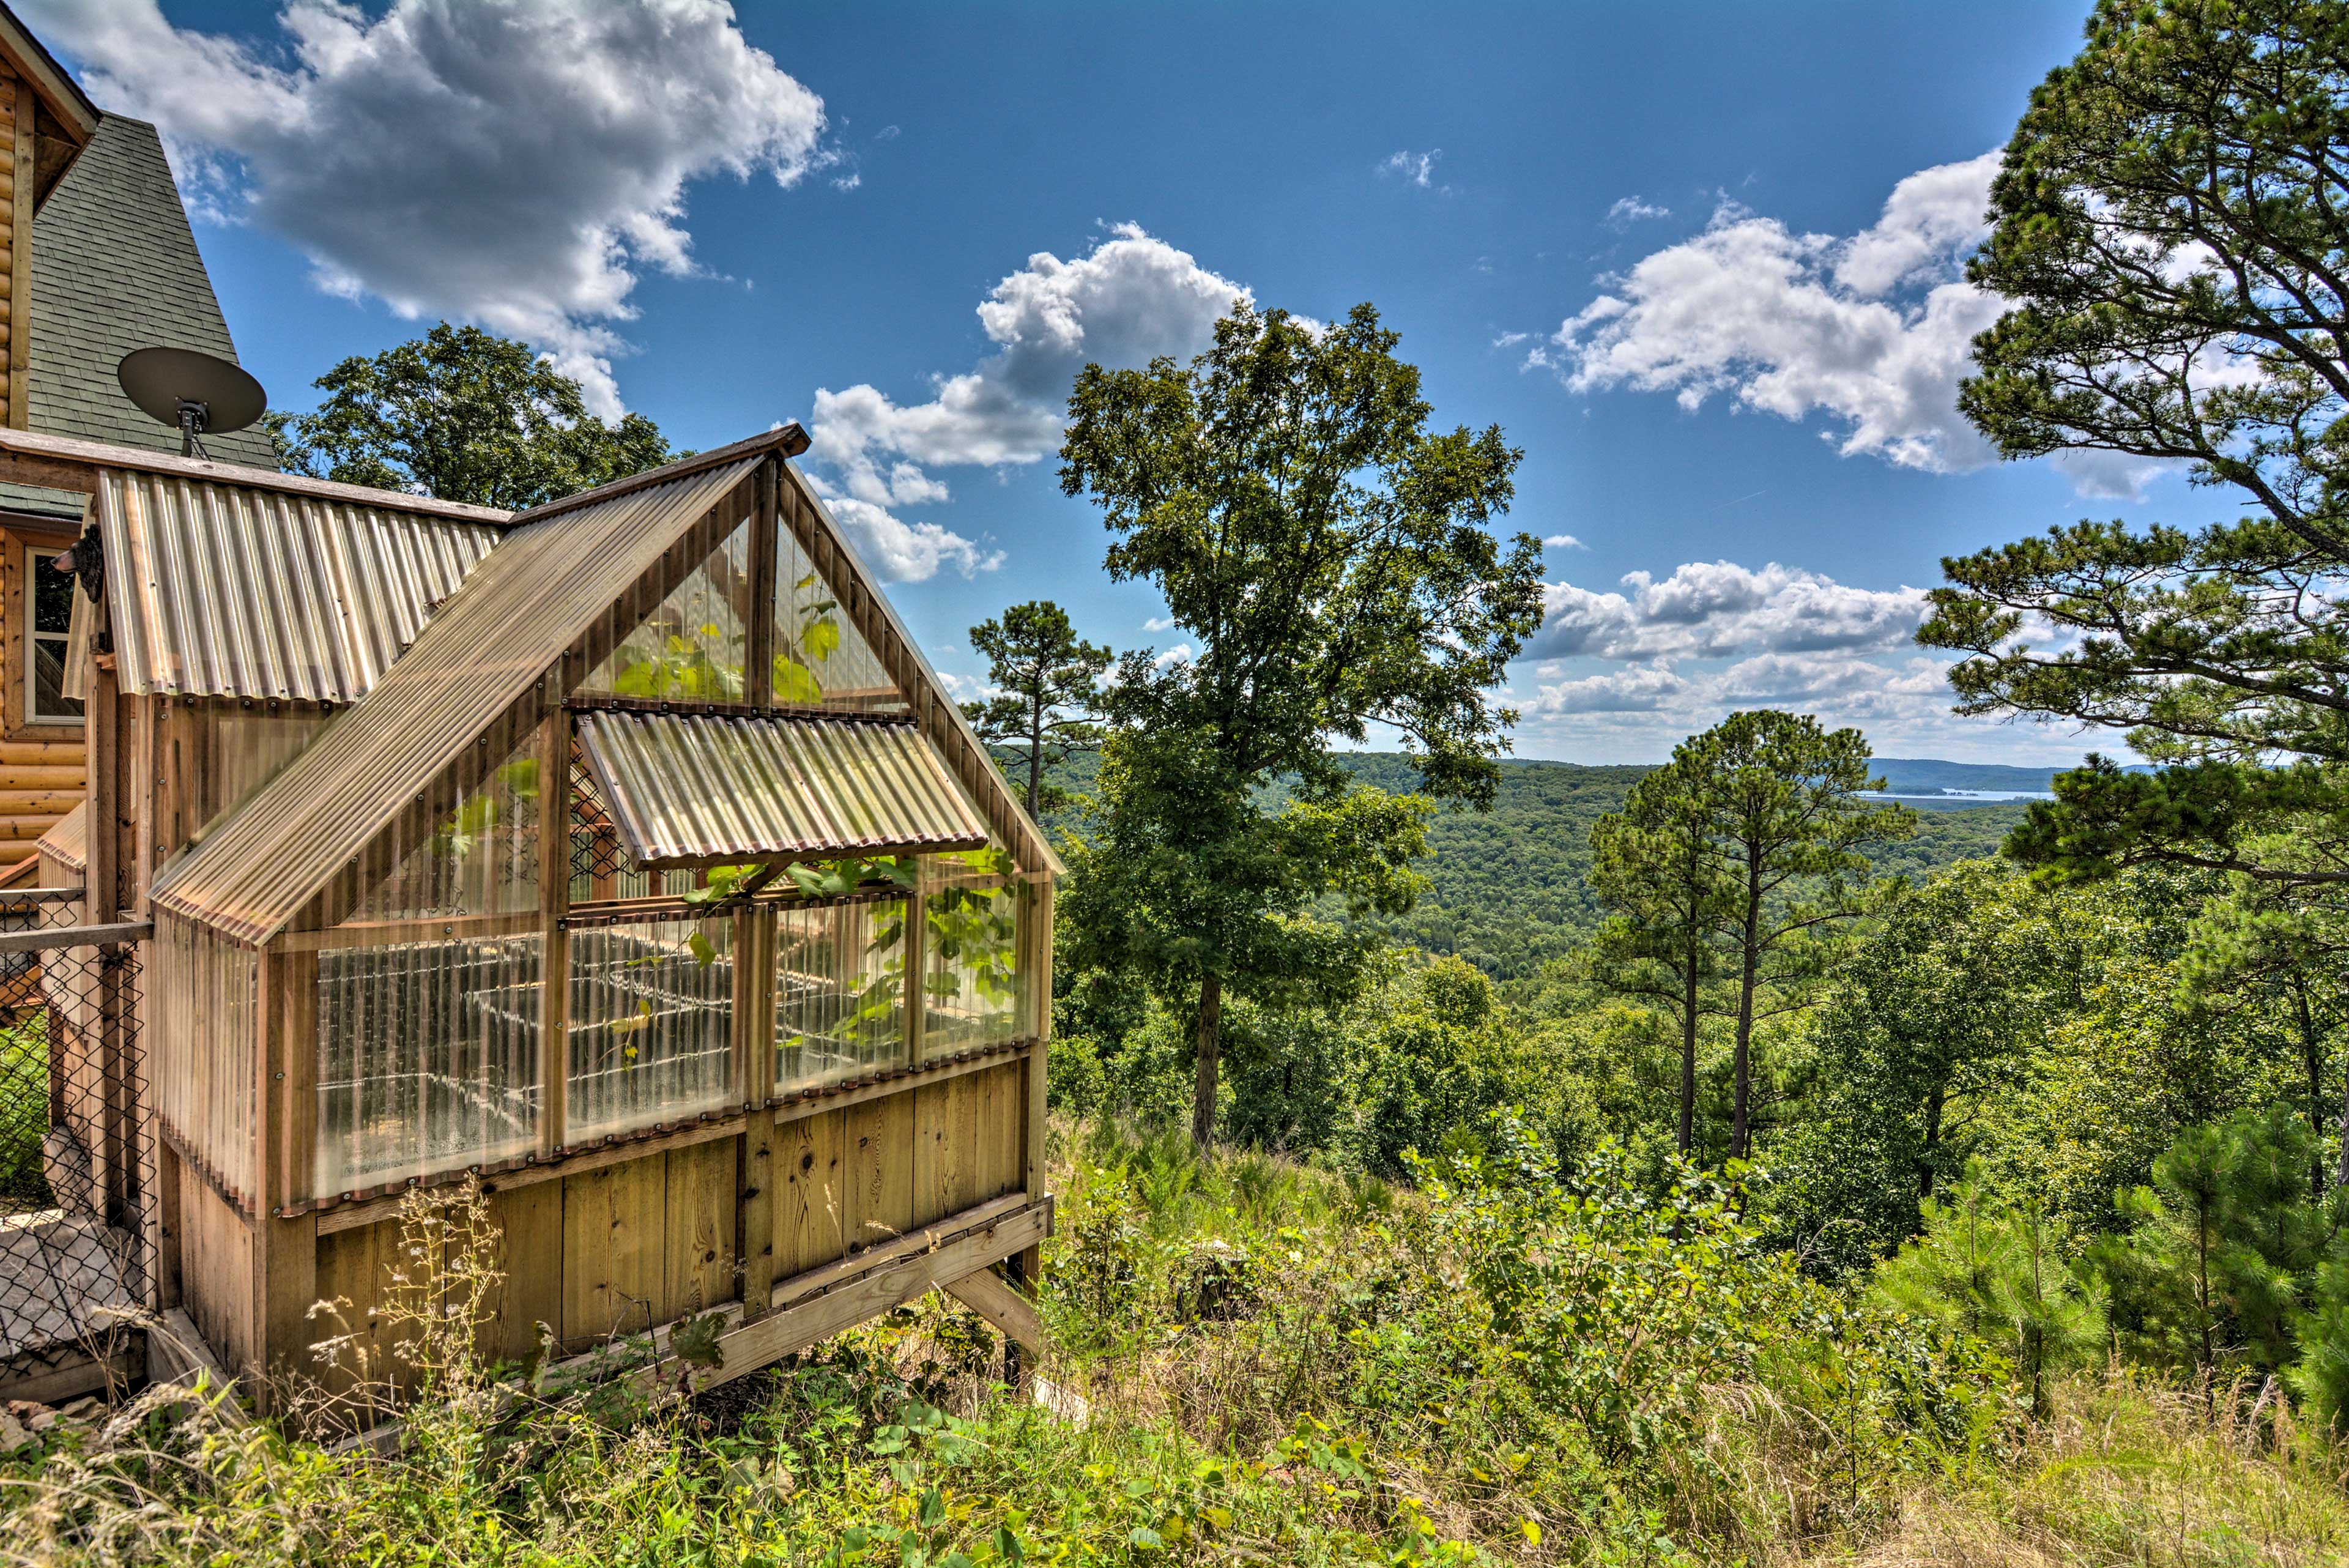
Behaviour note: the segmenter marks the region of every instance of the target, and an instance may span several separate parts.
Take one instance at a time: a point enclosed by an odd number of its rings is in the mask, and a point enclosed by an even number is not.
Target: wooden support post
[[[775,1112],[767,1103],[775,1090],[775,914],[771,910],[745,911],[735,916],[736,1028],[740,1086],[747,1113],[740,1169],[738,1253],[743,1274],[741,1295],[746,1319],[765,1315],[776,1277],[776,1230],[777,1191],[781,1177],[776,1157]]]
[[[927,953],[926,914],[930,857],[916,857],[916,882],[908,897],[903,946],[903,995],[905,1064],[917,1067],[924,1059],[923,1037],[926,1018],[926,957]]]
[[[162,738],[159,732],[160,714],[168,699],[126,696],[126,775],[122,797],[126,815],[131,821],[126,856],[130,890],[125,909],[142,919],[149,915],[149,892],[157,857],[160,756]]]
[[[172,1312],[181,1306],[182,1262],[181,1237],[181,1161],[177,1153],[159,1136],[152,1138],[157,1179],[150,1191],[148,1231],[152,1274],[150,1283],[150,1306],[158,1313]]]
[[[308,1310],[316,1298],[316,1217],[314,1211],[287,1218],[282,1211],[292,1196],[287,1180],[294,1143],[310,1147],[308,1115],[298,1128],[289,1124],[288,1066],[296,1053],[310,1056],[313,1065],[300,1076],[305,1086],[315,1075],[316,954],[283,954],[266,950],[258,957],[255,1085],[258,1194],[253,1220],[253,1300],[255,1306],[251,1390],[258,1412],[267,1414],[272,1401],[269,1372],[307,1372]],[[302,1096],[314,1113],[316,1092]],[[296,1040],[295,1031],[306,1022],[312,1026]]]
[[[86,897],[84,924],[104,924],[116,920],[119,911],[120,836],[118,827],[119,817],[119,701],[112,656],[91,660],[85,707],[86,774],[89,795],[86,836]]]
[[[88,1043],[97,1056],[101,1112],[97,1129],[101,1145],[93,1162],[100,1178],[99,1210],[110,1224],[130,1222],[140,1208],[140,1164],[137,1123],[139,1109],[134,1074],[137,1057],[130,974],[132,953],[129,943],[84,950],[97,966],[96,1039]]]
[[[774,647],[776,615],[778,505],[780,459],[771,455],[761,462],[758,476],[758,501],[752,522],[749,557],[750,603],[745,618],[746,638],[745,702],[762,708],[773,701]]]
[[[1030,969],[1028,975],[1029,1000],[1035,1044],[1028,1057],[1023,1081],[1025,1104],[1023,1147],[1024,1189],[1033,1195],[1044,1195],[1049,1188],[1047,1166],[1049,1129],[1047,1058],[1051,1030],[1055,905],[1055,885],[1048,872],[1040,875],[1027,903]],[[1019,1279],[1031,1285],[1041,1278],[1040,1244],[1019,1254]]]
[[[988,1268],[944,1282],[944,1289],[1007,1336],[1007,1380],[1019,1387],[1023,1380],[1018,1353],[1023,1349],[1033,1355],[1042,1348],[1042,1328],[1034,1307],[1020,1291],[1020,1258],[1025,1256],[1024,1251],[1004,1259],[1001,1276]]]
[[[572,722],[560,689],[545,693],[552,709],[543,717],[539,731],[541,907],[543,950],[541,971],[542,1010],[539,1070],[540,1106],[539,1148],[546,1154],[561,1150],[567,1137],[568,1015],[568,933],[562,923],[569,909],[569,810]],[[560,687],[559,676],[548,677]]]

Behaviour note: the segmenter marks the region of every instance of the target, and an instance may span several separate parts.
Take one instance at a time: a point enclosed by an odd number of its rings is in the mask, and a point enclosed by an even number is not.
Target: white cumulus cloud
[[[154,120],[165,134],[200,211],[263,226],[301,248],[330,291],[381,299],[403,317],[468,319],[543,346],[607,417],[621,407],[610,370],[641,272],[694,273],[685,191],[709,176],[768,177],[787,187],[829,164],[823,99],[745,39],[726,0],[534,0],[528,5],[489,5],[464,0],[395,0],[378,11],[337,0],[287,0],[276,16],[283,38],[266,48],[171,23],[153,0],[25,0],[33,27],[76,61],[101,105]]]
[[[1553,549],[1586,550],[1589,547],[1578,537],[1569,534],[1558,534],[1545,537],[1542,541],[1544,547]]]
[[[1651,760],[1736,710],[1767,707],[1816,714],[1830,723],[1857,725],[1885,754],[2076,761],[2083,742],[2062,729],[2005,727],[1951,715],[1946,659],[1914,649],[1912,633],[1926,611],[1924,593],[1916,588],[1869,589],[1775,562],[1756,568],[1718,561],[1684,563],[1664,576],[1635,571],[1609,591],[1562,582],[1547,585],[1545,624],[1526,649],[1530,676],[1507,695],[1522,715],[1521,752],[1595,760]]]
[[[1683,564],[1664,578],[1636,571],[1620,580],[1627,592],[1596,591],[1564,581],[1545,586],[1545,621],[1526,649],[1529,658],[1550,659],[1587,656],[1617,660],[1723,657],[1745,651],[1794,652],[1834,649],[1877,651],[1907,642],[1925,613],[1922,589],[1872,590],[1845,585],[1816,573],[1773,563],[1757,569],[1717,560]]]
[[[1090,253],[1068,261],[1041,251],[996,285],[977,308],[981,328],[997,348],[970,370],[937,379],[926,401],[904,405],[869,383],[815,393],[810,458],[837,476],[836,493],[855,504],[836,508],[873,559],[899,561],[914,570],[885,573],[896,580],[918,580],[948,565],[966,572],[988,568],[998,559],[936,524],[905,524],[894,510],[946,502],[950,492],[931,467],[1004,468],[1034,463],[1058,449],[1066,401],[1075,374],[1087,361],[1130,368],[1162,354],[1187,357],[1208,346],[1216,320],[1251,295],[1246,287],[1201,266],[1192,255],[1128,223],[1114,225]]]
[[[1823,413],[1835,424],[1838,451],[1933,472],[1963,472],[1994,462],[1994,452],[1956,410],[1957,382],[1971,370],[1970,342],[2002,313],[2002,300],[1963,280],[1961,261],[1984,238],[1988,190],[2000,161],[1996,152],[1911,173],[1894,188],[1875,224],[1849,237],[1795,233],[1781,222],[1724,200],[1698,235],[1647,254],[1625,272],[1601,281],[1604,291],[1529,353],[1527,364],[1554,369],[1570,389],[1586,392],[1619,389],[1671,393],[1691,411],[1717,395],[1792,421]],[[2158,469],[2155,464],[2083,452],[2054,460],[2081,492],[2096,496],[2135,496]]]

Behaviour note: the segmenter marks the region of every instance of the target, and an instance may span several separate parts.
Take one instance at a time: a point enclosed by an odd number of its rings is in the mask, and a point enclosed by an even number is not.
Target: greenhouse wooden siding
[[[381,1371],[404,1196],[477,1178],[503,1231],[505,1283],[485,1349],[520,1355],[545,1324],[569,1353],[723,1308],[735,1372],[989,1265],[1029,1276],[1051,1210],[1040,1179],[1055,857],[789,458],[806,442],[795,425],[514,517],[222,465],[0,432],[0,478],[66,482],[90,494],[109,554],[107,593],[78,652],[91,697],[89,802],[78,833],[53,834],[45,865],[88,878],[87,919],[151,916],[140,1013],[163,1148],[158,1306],[181,1310],[221,1365],[249,1371],[307,1371],[319,1341],[352,1334],[328,1381],[350,1379],[357,1347]],[[345,1302],[342,1322],[312,1317],[317,1300]]]

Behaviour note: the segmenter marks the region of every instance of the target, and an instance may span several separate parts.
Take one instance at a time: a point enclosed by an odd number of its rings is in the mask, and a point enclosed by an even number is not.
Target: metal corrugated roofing
[[[967,801],[930,742],[911,724],[847,718],[715,716],[590,710],[578,715],[578,737],[622,836],[637,863],[648,868],[787,855],[817,857],[980,847],[987,840],[987,826]]]
[[[895,679],[920,721],[952,766],[955,750],[971,760],[999,817],[997,826],[1019,867],[1054,877],[1066,874],[1066,867],[1040,826],[1027,815],[1023,804],[958,703],[947,695],[946,687],[887,597],[874,586],[878,582],[819,493],[802,483],[797,493],[821,527],[834,555],[845,562],[851,578],[864,586],[881,625],[882,638],[871,640],[885,670],[893,658],[905,671]],[[847,594],[850,582],[835,580],[830,584],[835,592]]]
[[[719,504],[750,478],[770,452],[805,440],[796,426],[521,515],[514,531],[471,576],[376,686],[196,847],[158,875],[152,905],[252,943],[273,937],[440,780],[456,757],[533,698],[534,684]]]
[[[398,508],[150,472],[101,470],[96,512],[104,540],[111,630],[125,692],[351,702],[366,693],[419,635],[436,605],[450,597],[502,537],[499,527]]]

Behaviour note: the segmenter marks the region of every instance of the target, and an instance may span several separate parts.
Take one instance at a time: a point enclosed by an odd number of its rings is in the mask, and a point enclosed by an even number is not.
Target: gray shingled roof
[[[191,348],[234,360],[234,348],[155,129],[146,122],[109,114],[37,214],[33,239],[29,429],[169,452],[178,451],[178,433],[143,415],[123,394],[116,379],[116,364],[132,349],[155,345]],[[221,461],[274,468],[275,459],[266,432],[256,427],[206,438],[207,452]],[[16,485],[0,485],[0,507],[78,516],[81,497]]]

